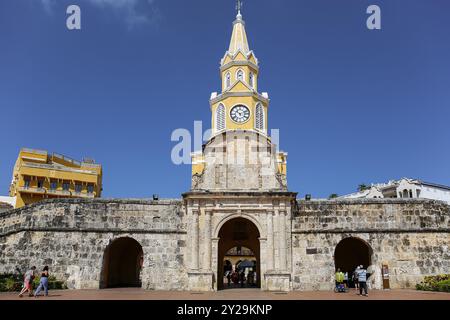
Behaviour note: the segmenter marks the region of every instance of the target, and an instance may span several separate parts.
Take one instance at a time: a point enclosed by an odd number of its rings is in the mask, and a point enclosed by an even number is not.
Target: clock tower
[[[267,92],[258,92],[259,66],[258,60],[249,46],[243,18],[240,10],[241,6],[238,1],[238,12],[234,23],[230,43],[228,48],[220,62],[221,91],[212,93],[210,99],[211,121],[212,134],[208,142],[203,146],[203,150],[192,153],[192,190],[199,190],[240,190],[244,189],[259,190],[286,189],[286,162],[287,154],[279,151],[268,135],[268,122],[269,98]]]
[[[221,88],[220,95],[216,92],[212,93],[210,103],[212,115],[212,127],[213,135],[228,130],[252,130],[263,134],[267,134],[267,114],[269,103],[269,99],[267,93],[260,94],[258,91],[258,81],[259,71],[258,60],[253,51],[249,49],[247,37],[245,29],[245,23],[239,10],[233,25],[233,29],[230,44],[228,49],[220,62]]]
[[[191,189],[183,195],[186,218],[186,263],[189,289],[203,291],[224,289],[224,268],[228,250],[245,247],[252,252],[255,258],[252,269],[255,274],[255,285],[263,290],[288,291],[291,286],[291,271],[292,266],[290,234],[292,209],[296,202],[296,193],[288,191],[286,177],[286,153],[279,151],[276,145],[268,134],[268,117],[269,99],[267,93],[258,93],[259,69],[258,59],[249,47],[243,18],[240,11],[242,3],[238,0],[237,13],[228,50],[220,61],[221,91],[211,93],[210,108],[212,116],[212,132],[210,137],[200,150],[192,154],[192,180]]]

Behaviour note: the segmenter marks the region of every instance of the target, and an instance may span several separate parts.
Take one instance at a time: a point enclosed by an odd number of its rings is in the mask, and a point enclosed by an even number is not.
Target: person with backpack
[[[31,269],[26,272],[24,276],[24,283],[23,288],[19,294],[19,297],[23,297],[23,294],[28,291],[30,297],[32,297],[33,296],[32,283],[34,279],[35,275],[34,275],[36,267],[32,265]]]
[[[38,287],[35,292],[34,296],[37,298],[41,290],[44,289],[45,295],[46,296],[48,296],[48,276],[49,278],[48,266],[45,266],[41,274],[40,283]]]

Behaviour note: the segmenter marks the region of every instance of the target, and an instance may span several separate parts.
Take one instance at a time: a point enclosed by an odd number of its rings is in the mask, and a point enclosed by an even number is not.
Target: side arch
[[[369,243],[365,240],[359,237],[352,236],[348,236],[343,238],[338,242],[333,253],[335,271],[339,270],[347,274],[348,272],[349,286],[353,287],[352,275],[357,267],[361,265],[366,269],[367,269],[372,265],[373,261],[373,250]]]
[[[141,287],[142,285],[141,276],[142,268],[144,264],[144,255],[142,245],[135,239],[128,236],[123,236],[112,240],[104,250],[100,280],[100,288],[125,287]]]

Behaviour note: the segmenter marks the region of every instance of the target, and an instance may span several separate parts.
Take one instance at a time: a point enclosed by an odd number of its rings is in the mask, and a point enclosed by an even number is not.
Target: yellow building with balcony
[[[46,151],[23,148],[20,152],[14,167],[12,181],[9,193],[11,197],[16,197],[16,208],[17,208],[49,198],[95,198],[101,196],[102,188],[102,168],[100,164],[96,164],[93,160],[86,159],[82,161],[78,161],[56,153],[50,154]]]

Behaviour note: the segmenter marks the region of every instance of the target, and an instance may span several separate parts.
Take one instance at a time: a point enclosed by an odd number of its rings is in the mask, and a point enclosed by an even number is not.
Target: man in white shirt
[[[363,288],[364,290],[364,296],[368,296],[367,283],[367,273],[366,269],[364,269],[362,264],[357,272],[358,272],[359,291],[359,295],[362,295]]]

